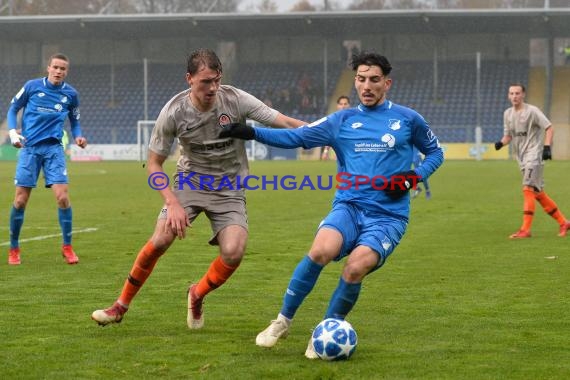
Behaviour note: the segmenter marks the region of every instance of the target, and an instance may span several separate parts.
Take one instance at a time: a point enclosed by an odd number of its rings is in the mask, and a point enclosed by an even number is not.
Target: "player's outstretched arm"
[[[289,117],[280,113],[279,112],[273,123],[271,123],[271,127],[278,128],[297,128],[304,125],[307,125],[308,123],[304,121]]]

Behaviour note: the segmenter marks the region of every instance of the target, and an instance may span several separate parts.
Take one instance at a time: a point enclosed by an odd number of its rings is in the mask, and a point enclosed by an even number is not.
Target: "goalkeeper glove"
[[[552,160],[551,149],[549,145],[545,145],[543,149],[542,155],[542,159],[545,160]]]
[[[389,197],[393,200],[397,200],[407,194],[410,189],[415,188],[421,177],[417,175],[415,171],[411,170],[410,171],[402,172],[396,174],[392,176],[389,182],[384,190]]]
[[[501,149],[502,148],[504,144],[500,141],[496,142],[495,141],[494,147],[495,145],[495,150],[497,150],[497,151]]]
[[[254,128],[245,124],[239,123],[231,123],[231,124],[224,126],[222,130],[219,135],[219,138],[228,138],[226,137],[236,138],[244,140],[251,140],[255,138],[255,133]]]
[[[22,147],[24,144],[25,138],[21,135],[17,133],[16,129],[10,129],[9,131],[9,135],[11,142],[12,145],[16,147]]]

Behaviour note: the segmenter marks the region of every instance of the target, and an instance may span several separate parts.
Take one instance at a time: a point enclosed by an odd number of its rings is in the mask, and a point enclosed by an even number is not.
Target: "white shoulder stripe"
[[[318,125],[322,123],[327,120],[327,118],[326,116],[319,119],[307,125],[308,128],[313,127]]]

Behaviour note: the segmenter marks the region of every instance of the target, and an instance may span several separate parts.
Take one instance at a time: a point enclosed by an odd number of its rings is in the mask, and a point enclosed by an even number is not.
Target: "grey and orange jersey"
[[[521,166],[529,164],[542,162],[542,154],[544,143],[545,130],[552,124],[538,107],[523,102],[521,111],[515,111],[514,107],[507,108],[504,113],[504,134],[513,137],[510,143],[513,154]]]
[[[271,125],[279,113],[252,95],[244,91],[228,85],[221,85],[218,91],[215,105],[210,111],[202,112],[195,108],[190,99],[190,89],[181,92],[168,101],[161,111],[153,129],[148,149],[162,156],[168,156],[177,138],[180,149],[180,157],[177,163],[177,175],[184,175],[197,189],[204,190],[217,189],[224,192],[229,191],[243,194],[243,190],[237,190],[237,176],[244,177],[248,175],[249,169],[244,141],[237,139],[217,138],[223,126],[236,122],[245,123],[248,118],[265,125]]]

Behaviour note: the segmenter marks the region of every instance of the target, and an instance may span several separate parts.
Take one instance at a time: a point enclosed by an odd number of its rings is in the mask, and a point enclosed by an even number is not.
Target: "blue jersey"
[[[71,86],[64,82],[59,85],[53,85],[45,77],[28,81],[12,100],[7,116],[8,128],[13,129],[17,128],[17,115],[20,109],[24,108],[22,119],[22,134],[25,138],[25,146],[33,146],[42,141],[53,139],[61,142],[65,120],[69,118],[73,138],[81,137],[79,102],[78,92]]]
[[[255,139],[266,144],[284,148],[302,147],[307,149],[322,146],[330,146],[335,150],[338,165],[337,186],[334,202],[349,202],[373,214],[387,214],[407,221],[409,213],[409,195],[395,201],[389,198],[384,191],[379,190],[394,174],[410,170],[414,145],[426,156],[421,167],[416,168],[415,172],[423,179],[427,179],[443,162],[443,152],[437,139],[422,116],[413,110],[388,101],[373,107],[367,107],[361,104],[357,107],[338,111],[308,125],[295,129],[281,129],[255,128]]]

